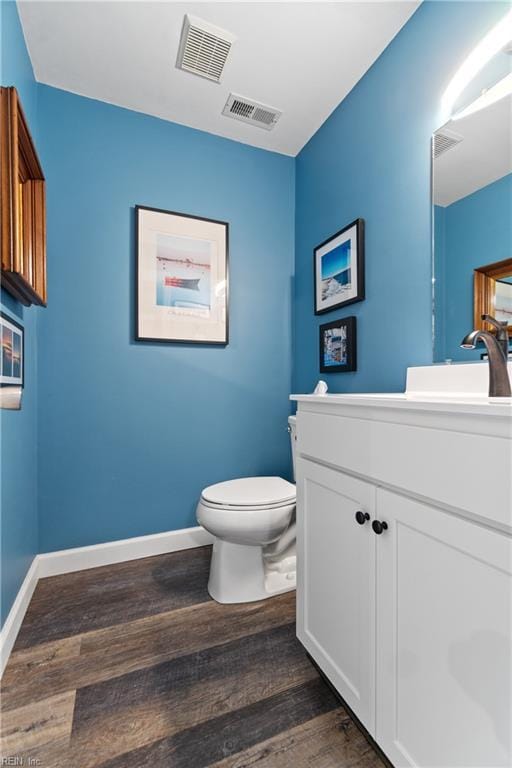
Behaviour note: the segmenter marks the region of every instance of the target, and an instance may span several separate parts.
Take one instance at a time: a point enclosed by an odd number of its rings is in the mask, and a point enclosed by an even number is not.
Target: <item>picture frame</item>
[[[10,315],[0,312],[0,387],[24,387],[24,327],[14,320]]]
[[[365,296],[365,268],[364,261],[365,257],[364,232],[365,226],[363,218],[358,218],[323,242],[314,249],[314,290],[315,316],[364,300]]]
[[[16,87],[0,87],[0,183],[2,204],[0,208],[0,253],[2,285],[13,297],[25,306],[37,305],[47,306],[46,265],[46,197],[45,178]]]
[[[135,208],[136,226],[136,285],[135,340],[189,344],[227,345],[229,333],[228,317],[229,277],[229,226],[227,222],[137,204]]]
[[[483,315],[488,314],[502,321],[508,321],[507,332],[510,340],[512,340],[512,257],[504,260],[476,268],[474,272],[474,317],[473,321],[475,329],[482,330],[486,329],[495,332],[493,328],[488,328],[487,323],[481,319]]]
[[[353,372],[357,371],[357,320],[355,316],[350,316],[319,325],[319,353],[320,373]]]

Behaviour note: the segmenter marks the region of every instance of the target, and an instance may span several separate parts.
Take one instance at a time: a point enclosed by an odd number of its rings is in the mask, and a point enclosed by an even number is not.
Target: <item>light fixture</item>
[[[485,108],[507,96],[512,94],[512,72],[489,89],[484,91],[481,96],[476,99],[464,109],[452,115],[451,120],[457,120]]]
[[[442,110],[449,116],[457,99],[466,87],[494,55],[507,46],[512,40],[512,10],[503,17],[503,18],[480,42],[472,51],[451,80],[442,98]],[[471,111],[476,111],[506,95],[501,89],[501,95],[486,103]],[[487,91],[487,94],[499,87],[506,81],[510,83],[508,76]],[[459,113],[458,118],[463,115]],[[475,103],[480,101],[481,97]]]

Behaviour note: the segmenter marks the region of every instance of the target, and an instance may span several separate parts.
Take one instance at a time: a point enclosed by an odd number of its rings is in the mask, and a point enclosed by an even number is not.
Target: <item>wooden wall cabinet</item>
[[[24,305],[46,305],[46,234],[45,179],[15,87],[1,87],[0,92],[0,176],[1,204],[0,225],[2,286]]]

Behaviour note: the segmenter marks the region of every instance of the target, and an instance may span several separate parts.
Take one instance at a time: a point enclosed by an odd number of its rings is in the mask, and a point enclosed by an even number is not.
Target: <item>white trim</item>
[[[38,559],[37,554],[33,560],[26,575],[0,633],[0,678],[4,670],[24,617],[39,578]]]
[[[214,537],[200,526],[154,534],[99,544],[36,555],[33,560],[0,634],[0,678],[3,672],[38,580],[46,577],[64,574],[97,567],[208,545],[212,543]]]
[[[68,573],[172,552],[206,545],[213,543],[213,536],[201,527],[189,528],[137,537],[94,545],[52,552],[38,555],[40,578]]]

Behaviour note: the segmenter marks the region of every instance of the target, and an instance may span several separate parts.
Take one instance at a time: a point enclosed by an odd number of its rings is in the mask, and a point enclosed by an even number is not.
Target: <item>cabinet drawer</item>
[[[435,502],[512,529],[512,442],[506,438],[396,423],[391,422],[298,410],[297,448],[300,455],[361,475],[378,484],[389,486],[431,499]],[[501,478],[499,483],[494,482],[496,477]]]

